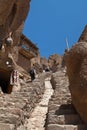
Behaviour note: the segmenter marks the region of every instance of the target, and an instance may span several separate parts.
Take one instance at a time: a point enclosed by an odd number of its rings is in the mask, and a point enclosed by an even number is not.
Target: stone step
[[[12,108],[8,106],[9,107],[4,108],[6,107],[0,107],[0,116],[3,115],[8,115],[8,113],[15,115],[17,115],[21,117],[23,117],[24,113],[23,115],[23,110],[19,108],[14,108],[16,107]]]
[[[79,115],[74,114],[68,115],[61,115],[57,116],[57,115],[48,114],[48,122],[47,120],[48,124],[61,124],[59,125],[66,124],[71,124],[75,125],[79,124],[83,124],[83,122],[79,116]]]
[[[55,115],[66,115],[73,114],[77,114],[76,110],[75,109],[72,104],[63,104],[55,111]]]
[[[53,124],[49,124],[46,129],[47,130],[87,130],[87,125],[65,125]]]
[[[0,130],[14,130],[15,129],[15,125],[13,124],[4,123],[0,123]]]
[[[0,117],[0,123],[5,123],[14,124],[18,125],[21,124],[21,120],[22,121],[20,117],[21,116],[11,114],[7,113],[9,114],[4,115],[6,114],[1,114]]]
[[[59,105],[66,104],[71,104],[72,103],[71,98],[67,98],[69,99],[53,99],[55,100],[51,99],[53,100],[49,99],[51,100],[49,101],[51,105],[52,104],[61,104]]]
[[[50,100],[54,101],[58,101],[57,100],[59,101],[64,100],[62,101],[67,100],[71,99],[71,96],[63,94],[64,95],[60,94],[61,95],[58,94],[54,94],[56,95],[51,97],[52,99]]]
[[[54,98],[58,98],[56,99],[60,98],[58,99],[63,98],[70,98],[71,96],[69,92],[68,91],[66,95],[65,93],[60,91],[61,92],[57,91],[54,93],[56,94],[51,97]]]
[[[50,114],[51,112],[55,114],[56,115],[66,115],[73,114],[77,114],[76,110],[75,109],[72,104],[64,104],[60,105],[56,104],[51,104],[50,106],[49,104],[49,109],[48,110]]]

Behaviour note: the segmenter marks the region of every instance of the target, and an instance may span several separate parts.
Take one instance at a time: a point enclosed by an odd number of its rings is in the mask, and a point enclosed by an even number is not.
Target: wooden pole
[[[67,38],[66,37],[66,43],[67,49],[69,52],[69,46]]]

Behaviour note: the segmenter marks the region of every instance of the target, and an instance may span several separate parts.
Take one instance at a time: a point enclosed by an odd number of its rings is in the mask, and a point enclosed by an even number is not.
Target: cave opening
[[[11,72],[7,71],[0,70],[0,83],[1,91],[4,93],[10,94],[12,91],[12,86],[10,84],[10,78]]]

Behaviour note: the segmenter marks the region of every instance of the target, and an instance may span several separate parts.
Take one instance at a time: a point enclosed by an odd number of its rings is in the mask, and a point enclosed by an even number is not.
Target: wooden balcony
[[[22,47],[19,51],[19,53],[28,58],[29,59],[30,59],[37,56],[33,51],[23,49]]]
[[[19,53],[26,57],[30,59],[35,57],[38,56],[39,52],[38,50],[39,50],[34,43],[33,43],[27,38],[22,34],[21,38],[20,49],[19,48]]]

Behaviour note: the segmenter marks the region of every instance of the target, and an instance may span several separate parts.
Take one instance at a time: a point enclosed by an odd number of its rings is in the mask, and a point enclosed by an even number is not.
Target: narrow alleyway
[[[48,110],[48,106],[49,98],[50,100],[52,93],[53,95],[53,90],[51,85],[50,80],[48,77],[45,81],[45,91],[43,95],[43,97],[40,103],[38,104],[37,105],[33,112],[32,112],[31,116],[27,121],[27,130],[45,130],[44,124],[45,126],[46,115]]]

